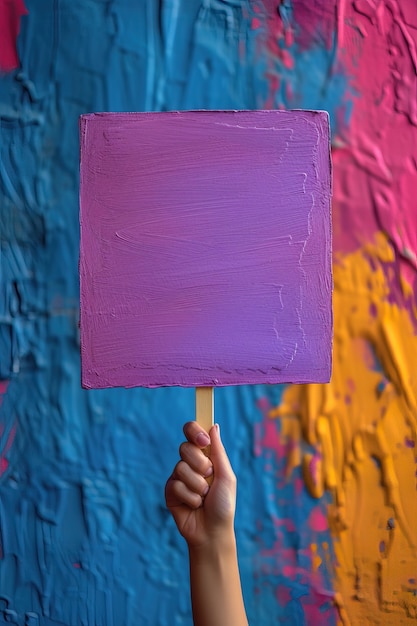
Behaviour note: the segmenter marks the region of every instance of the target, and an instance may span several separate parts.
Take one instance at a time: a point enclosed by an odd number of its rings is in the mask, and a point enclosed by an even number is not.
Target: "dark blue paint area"
[[[381,460],[377,457],[373,455],[372,454],[371,458],[375,466],[378,470],[381,470]]]
[[[193,391],[176,389],[84,391],[80,388],[78,309],[78,115],[99,110],[135,111],[198,108],[263,108],[271,92],[265,73],[269,58],[260,33],[249,28],[253,14],[250,2],[187,0],[25,0],[30,14],[23,18],[18,44],[22,68],[0,78],[0,192],[1,280],[0,303],[0,380],[9,382],[7,390],[0,389],[0,623],[47,626],[132,626],[181,626],[191,624],[186,548],[164,506],[164,484],[177,459],[183,423],[193,417]],[[244,590],[250,619],[259,626],[283,623],[306,625],[307,603],[315,602],[314,585],[305,573],[312,563],[307,547],[316,539],[305,522],[313,506],[326,505],[312,501],[305,490],[295,492],[296,471],[287,483],[284,461],[268,458],[269,450],[255,454],[255,429],[264,419],[257,403],[266,397],[272,407],[280,403],[281,387],[253,387],[216,389],[216,415],[240,483],[236,524]],[[297,101],[286,102],[278,93],[276,105],[328,108],[333,116],[343,102],[344,78],[334,75],[326,82],[332,51],[318,49],[301,53],[294,48],[298,69],[295,75],[276,64],[283,81],[292,84]],[[293,577],[282,574],[294,555],[301,571]],[[323,623],[333,624],[334,609],[323,603]],[[323,571],[324,587],[331,592],[333,571]],[[293,519],[293,529],[276,525],[276,520]],[[289,2],[280,8],[292,19]],[[285,552],[271,549],[279,539]]]

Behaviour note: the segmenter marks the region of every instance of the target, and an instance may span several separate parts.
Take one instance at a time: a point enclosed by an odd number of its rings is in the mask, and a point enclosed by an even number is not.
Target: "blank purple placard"
[[[80,211],[81,234],[80,255],[82,385],[88,388],[147,386],[217,386],[221,385],[292,382],[328,382],[331,370],[332,325],[331,224],[331,173],[328,116],[326,112],[296,111],[196,111],[160,113],[110,113],[83,115],[81,119]]]

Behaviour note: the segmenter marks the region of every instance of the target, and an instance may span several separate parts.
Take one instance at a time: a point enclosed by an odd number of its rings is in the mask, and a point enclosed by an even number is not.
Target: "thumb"
[[[222,442],[220,434],[220,428],[218,424],[215,424],[210,430],[209,434],[211,442],[210,451],[210,458],[213,464],[214,474],[215,478],[221,478],[231,480],[235,480],[235,476],[225,449]]]

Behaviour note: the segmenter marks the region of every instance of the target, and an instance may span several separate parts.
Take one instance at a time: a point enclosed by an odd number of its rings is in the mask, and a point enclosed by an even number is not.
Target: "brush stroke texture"
[[[125,111],[195,109],[304,108],[330,111],[334,164],[335,330],[334,372],[331,385],[284,388],[275,384],[217,388],[216,411],[240,486],[236,522],[241,573],[250,625],[351,626],[366,624],[415,626],[417,613],[417,560],[407,536],[417,537],[415,506],[417,387],[415,362],[417,334],[416,209],[416,73],[413,67],[417,42],[417,5],[415,0],[284,0],[128,0],[27,0],[18,42],[20,69],[0,76],[0,234],[1,244],[0,357],[0,624],[34,626],[191,626],[186,547],[163,506],[163,484],[177,458],[182,423],[193,415],[193,390],[184,388],[84,390],[80,388],[78,314],[78,115],[90,111]]]
[[[81,247],[80,258],[82,379],[85,387],[178,385],[183,386],[294,382],[328,382],[330,375],[332,334],[330,208],[331,187],[328,114],[324,112],[234,111],[148,114],[100,114],[81,117]]]

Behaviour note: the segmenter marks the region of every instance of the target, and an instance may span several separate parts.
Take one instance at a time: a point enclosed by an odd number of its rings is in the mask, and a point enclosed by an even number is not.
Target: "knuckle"
[[[206,479],[201,476],[199,476],[198,480],[198,484],[197,489],[196,489],[201,496],[203,496],[207,488],[208,484],[206,480]]]
[[[181,481],[176,480],[173,484],[172,489],[172,493],[176,500],[181,501],[183,500],[184,492],[183,485]]]
[[[189,439],[192,435],[193,431],[195,427],[195,422],[190,421],[185,424],[183,428],[184,435]]]
[[[193,497],[190,503],[190,507],[191,506],[195,509],[199,509],[202,504],[202,497],[198,494],[193,494]]]
[[[183,442],[180,446],[179,452],[180,454],[181,459],[185,460],[189,458],[190,454],[190,445],[192,445],[188,442]]]
[[[182,460],[177,463],[176,470],[176,475],[181,479],[183,479],[187,476],[188,472],[188,466],[186,462]]]

